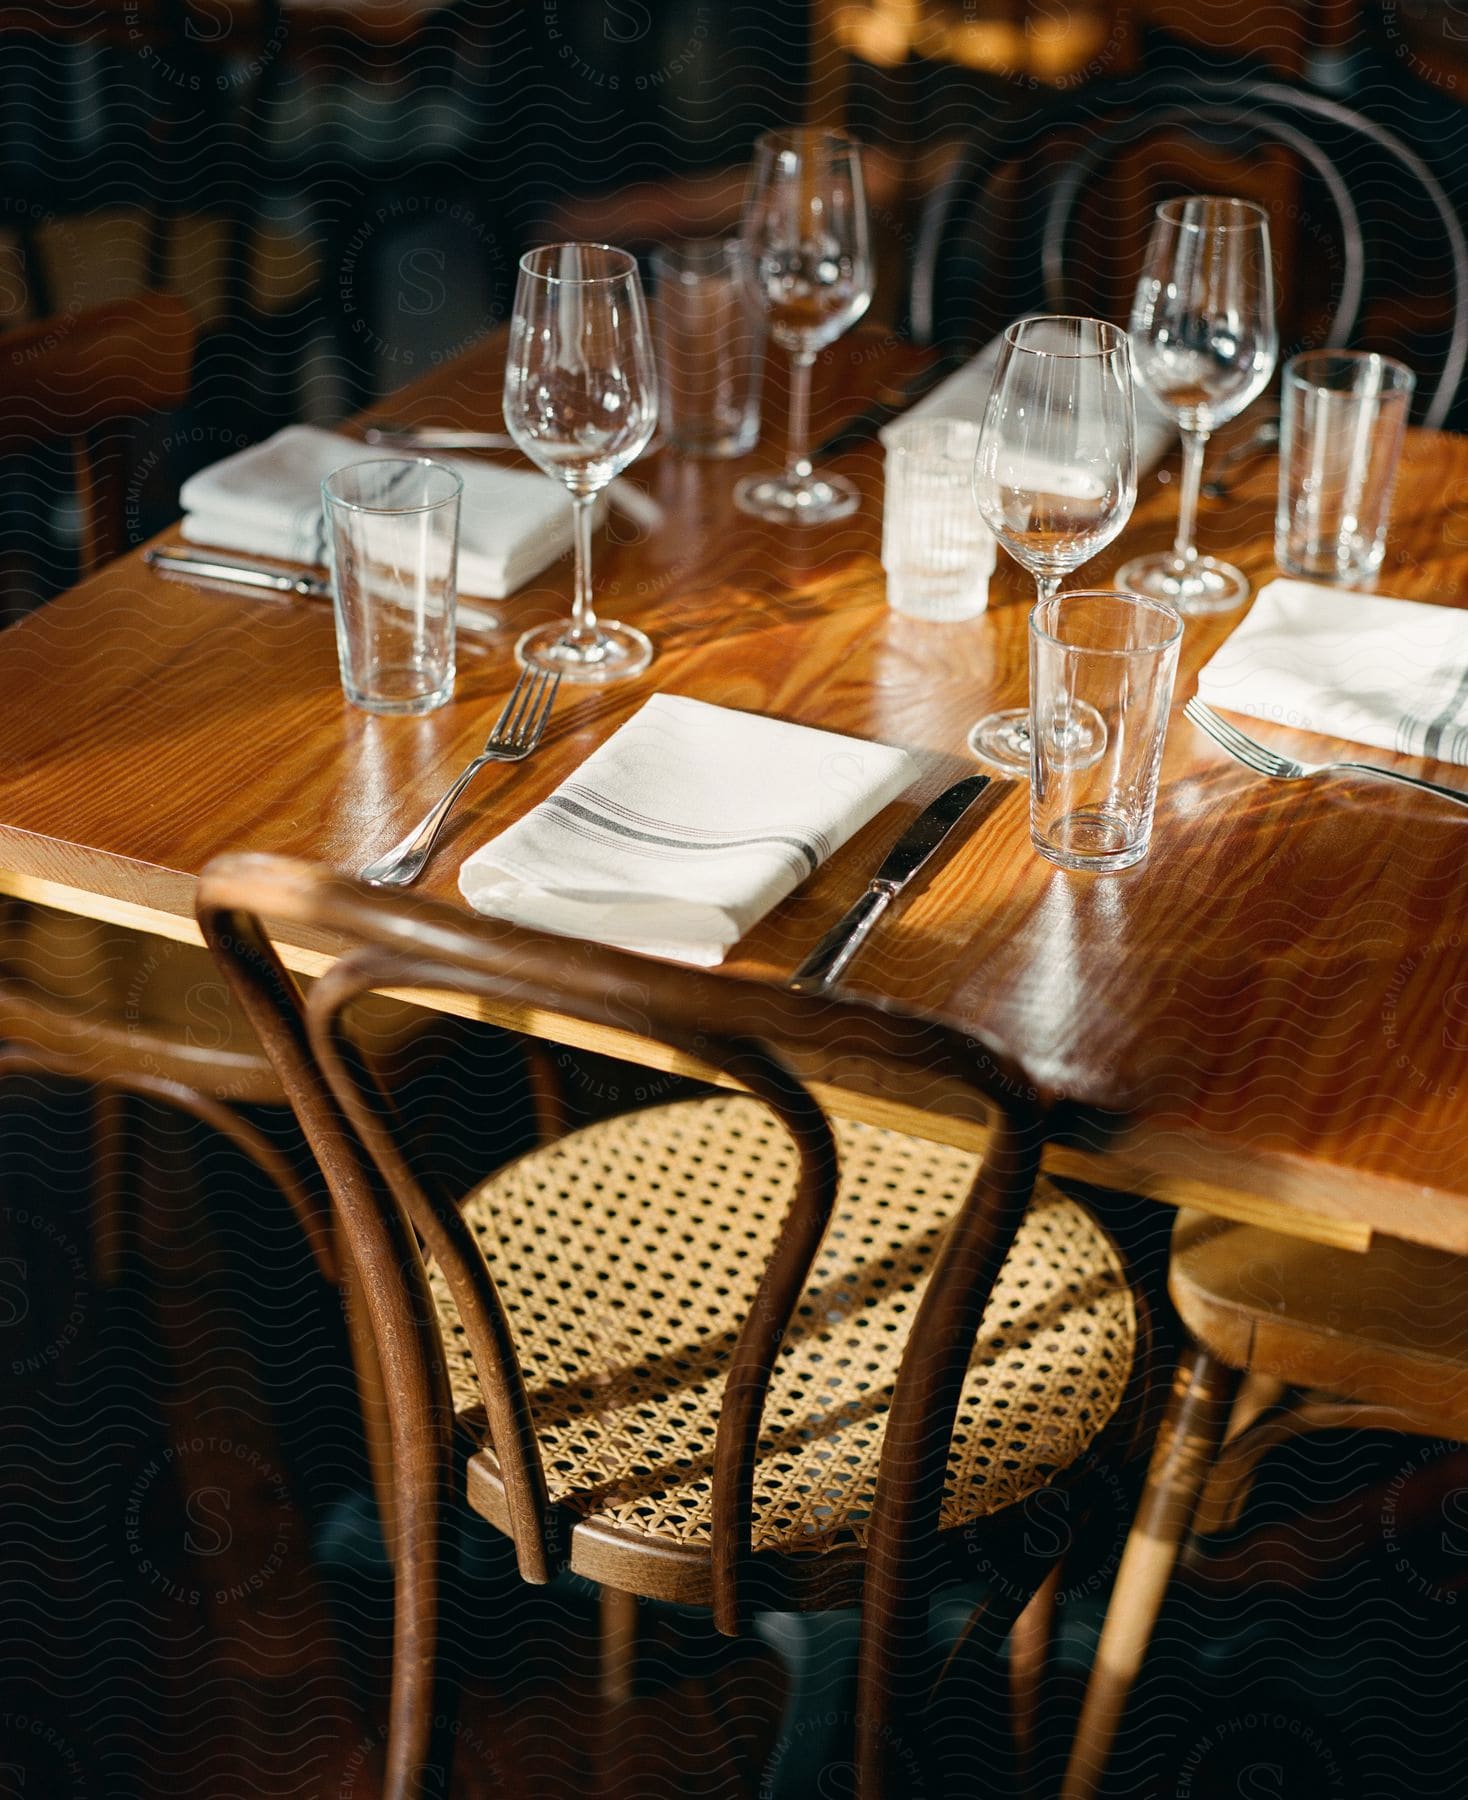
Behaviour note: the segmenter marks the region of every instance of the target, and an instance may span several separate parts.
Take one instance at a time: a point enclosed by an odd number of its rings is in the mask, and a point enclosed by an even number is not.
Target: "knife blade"
[[[950,786],[931,803],[905,831],[877,869],[860,898],[824,936],[786,984],[792,992],[817,993],[829,987],[850,962],[874,924],[894,898],[920,870],[992,779],[988,775],[973,775]]]
[[[331,600],[331,588],[328,578],[308,571],[288,570],[247,558],[199,555],[163,548],[151,548],[144,552],[144,564],[161,573],[210,582],[225,583],[277,594]],[[457,625],[469,631],[498,631],[501,620],[492,611],[459,599],[457,607]]]

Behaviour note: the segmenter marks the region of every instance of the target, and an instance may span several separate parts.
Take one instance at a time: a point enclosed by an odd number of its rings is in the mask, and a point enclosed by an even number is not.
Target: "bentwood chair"
[[[386,1378],[393,1436],[397,1595],[386,1795],[404,1800],[433,1764],[440,1541],[455,1431],[467,1440],[467,1501],[513,1542],[523,1578],[539,1584],[565,1566],[601,1584],[615,1626],[619,1594],[708,1606],[720,1631],[738,1635],[757,1610],[863,1606],[858,1735],[863,1800],[933,1796],[913,1685],[933,1591],[981,1565],[1006,1571],[991,1589],[981,1629],[999,1639],[1045,1581],[1056,1549],[1023,1530],[1026,1497],[1059,1488],[1084,1506],[1088,1483],[1130,1447],[1144,1396],[1149,1332],[1116,1244],[1088,1210],[1037,1175],[1051,1117],[1020,1069],[945,1027],[874,1007],[715,976],[488,922],[439,902],[382,893],[302,863],[255,855],[220,858],[204,871],[196,903],[203,931],[272,1058],[330,1185],[344,1246],[357,1263]],[[392,1100],[355,1057],[343,1017],[370,990],[406,986],[565,1015],[591,1028],[632,1029],[721,1091],[600,1122],[520,1159],[455,1202],[414,1178]],[[983,1157],[826,1115],[820,1083],[857,1058],[875,1075],[982,1098],[993,1124]],[[269,931],[349,947],[303,1000],[274,950]]]
[[[152,416],[180,409],[190,397],[196,337],[195,323],[182,301],[172,294],[150,293],[136,298],[57,315],[0,335],[0,381],[7,401],[0,415],[0,454],[29,451],[47,443],[69,446],[79,517],[78,573],[84,576],[120,553],[127,541],[128,481],[135,471],[129,459],[134,427]]]
[[[1269,1451],[1307,1432],[1372,1430],[1459,1441],[1468,1439],[1468,1258],[1397,1240],[1379,1240],[1365,1253],[1296,1240],[1268,1230],[1182,1212],[1174,1227],[1169,1292],[1194,1345],[1183,1359],[1110,1600],[1063,1790],[1063,1800],[1090,1800],[1103,1784],[1108,1756],[1152,1635],[1181,1546],[1189,1533],[1210,1534],[1235,1521],[1258,1463]]]
[[[1440,373],[1418,391],[1419,422],[1439,428],[1459,394],[1468,358],[1468,248],[1459,214],[1426,161],[1394,132],[1334,99],[1277,82],[1145,76],[1096,85],[1073,99],[1045,100],[1004,126],[965,140],[922,205],[908,303],[913,336],[951,348],[983,342],[998,322],[984,311],[997,306],[1004,318],[1038,307],[1125,317],[1154,201],[1179,192],[1228,191],[1267,205],[1275,231],[1284,341],[1388,348]]]

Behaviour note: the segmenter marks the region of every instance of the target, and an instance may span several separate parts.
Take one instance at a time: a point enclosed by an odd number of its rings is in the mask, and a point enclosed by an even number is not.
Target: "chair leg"
[[[120,1277],[127,1244],[128,1210],[125,1180],[128,1125],[128,1099],[122,1092],[112,1087],[98,1088],[91,1101],[92,1208],[93,1278],[99,1287],[114,1287]]]
[[[1052,1639],[1057,1595],[1064,1567],[1063,1559],[1056,1563],[1015,1622],[1010,1638],[1008,1671],[1012,1724],[1018,1764],[1020,1793],[1034,1793],[1034,1764],[1041,1707],[1041,1694]]]
[[[1237,1376],[1199,1348],[1184,1353],[1149,1467],[1145,1488],[1124,1552],[1108,1607],[1062,1790],[1062,1800],[1089,1800],[1099,1789],[1109,1752],[1155,1625],[1182,1538],[1191,1521],[1201,1487],[1221,1441]]]
[[[632,1700],[635,1688],[638,1623],[638,1600],[636,1596],[602,1585],[600,1598],[601,1665],[600,1669],[601,1697],[606,1708],[621,1707]]]

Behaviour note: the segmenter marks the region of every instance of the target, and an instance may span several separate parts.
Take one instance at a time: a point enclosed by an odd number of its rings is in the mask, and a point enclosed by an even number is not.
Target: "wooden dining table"
[[[1128,872],[1100,877],[1060,871],[1031,848],[1026,785],[996,778],[951,844],[885,918],[843,978],[849,989],[950,1021],[1066,1102],[1070,1129],[1046,1156],[1054,1171],[1362,1250],[1375,1232],[1468,1251],[1468,811],[1367,777],[1271,784],[1233,762],[1180,715],[1200,667],[1243,614],[1187,622],[1150,856]],[[25,899],[195,943],[194,885],[209,858],[228,850],[274,851],[355,872],[399,839],[480,745],[514,679],[518,631],[569,610],[568,557],[501,604],[502,631],[462,635],[453,701],[425,718],[372,717],[343,700],[329,606],[205,589],[153,573],[138,551],[105,568],[0,635],[0,888]],[[974,769],[963,742],[979,714],[1026,699],[1029,579],[1001,556],[986,614],[962,624],[930,624],[890,610],[879,560],[883,456],[874,436],[835,461],[863,492],[856,516],[825,528],[774,527],[735,511],[734,480],[782,454],[783,376],[771,368],[762,446],[743,462],[692,460],[664,447],[630,471],[664,511],[651,530],[613,510],[595,548],[597,606],[648,631],[658,652],[645,676],[604,689],[563,686],[544,745],[527,763],[484,771],[442,838],[420,890],[455,904],[463,858],[545,796],[656,691],[681,694],[911,748],[923,777],[765,918],[723,964],[732,973],[781,981],[857,894],[898,832],[942,785]],[[1412,431],[1406,448],[1380,591],[1447,605],[1468,599],[1468,439]],[[984,1119],[920,1068],[901,1092],[866,1077],[859,1045],[821,1080],[837,1111],[966,1146],[983,1143]],[[827,350],[816,372],[814,429],[822,437],[923,368],[925,355],[873,326]],[[493,336],[384,402],[381,414],[416,424],[498,428],[503,342]],[[1256,586],[1272,577],[1275,461],[1263,458],[1199,517],[1200,545],[1240,563]],[[553,1040],[688,1074],[698,1066],[637,1037],[514,1006],[420,995],[415,998]],[[1075,580],[1102,586],[1123,558],[1171,541],[1178,488],[1172,460],[1145,476],[1133,521]],[[282,945],[293,968],[318,973],[343,946],[297,936]],[[1268,741],[1317,762],[1348,747],[1261,724]],[[1399,758],[1401,766],[1468,789],[1468,771]]]

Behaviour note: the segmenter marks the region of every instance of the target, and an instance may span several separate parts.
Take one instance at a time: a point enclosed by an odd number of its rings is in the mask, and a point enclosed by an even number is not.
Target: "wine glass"
[[[1063,577],[1115,539],[1129,518],[1136,500],[1136,428],[1128,337],[1120,328],[1093,318],[1050,315],[1021,319],[1006,331],[980,431],[974,470],[974,492],[979,511],[997,540],[1034,577],[1040,602],[1055,596]],[[1013,775],[1028,774],[1030,763],[1029,709],[1008,709],[985,716],[967,739],[973,754]],[[1078,708],[1067,720],[1048,722],[1049,735],[1081,761],[1099,752],[1101,721]]]
[[[596,495],[649,444],[657,424],[657,381],[646,307],[635,259],[623,250],[600,244],[563,243],[529,251],[521,259],[511,322],[503,401],[506,428],[520,449],[545,472],[561,480],[571,492],[574,524],[575,584],[572,620],[528,630],[517,641],[516,654],[523,665],[556,672],[572,682],[601,683],[634,675],[646,668],[654,653],[649,638],[633,627],[596,617],[592,603],[591,564],[592,515]]]
[[[770,334],[791,356],[790,417],[786,466],[782,474],[747,477],[735,486],[735,504],[755,516],[776,521],[821,522],[843,518],[857,509],[860,492],[841,476],[816,476],[809,454],[809,374],[817,353],[860,319],[870,304],[874,287],[859,147],[845,135],[808,129],[768,133],[758,139],[746,197],[742,230],[744,276],[768,320]]]
[[[1212,430],[1244,409],[1267,385],[1276,364],[1278,346],[1268,217],[1259,206],[1235,198],[1204,196],[1165,200],[1158,207],[1129,325],[1136,376],[1180,425],[1184,447],[1178,526],[1173,551],[1133,559],[1118,572],[1118,585],[1149,597],[1170,602],[1186,615],[1227,611],[1246,599],[1250,585],[1241,571],[1224,561],[1199,555],[1193,542],[1196,507],[1206,443]]]

